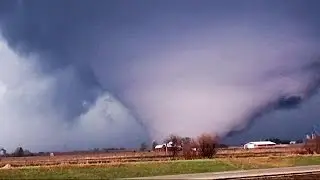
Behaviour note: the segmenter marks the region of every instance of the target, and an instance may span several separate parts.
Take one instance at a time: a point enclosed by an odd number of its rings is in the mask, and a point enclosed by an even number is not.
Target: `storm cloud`
[[[184,136],[196,136],[204,132],[215,133],[224,137],[232,131],[243,131],[251,121],[268,122],[287,127],[291,120],[284,115],[272,119],[282,119],[278,121],[263,119],[280,112],[299,111],[302,102],[312,100],[317,90],[320,78],[319,23],[317,10],[320,4],[316,1],[207,1],[104,1],[100,0],[90,1],[83,0],[55,1],[38,0],[18,1],[4,1],[0,2],[0,25],[2,36],[0,47],[1,64],[0,71],[1,92],[0,107],[1,120],[0,133],[0,145],[11,148],[21,145],[33,150],[62,149],[67,144],[69,149],[115,146],[131,147],[138,146],[141,142],[155,139],[159,140],[172,133]],[[316,121],[304,120],[305,126],[289,136],[298,136]],[[275,135],[272,129],[268,133]],[[318,116],[313,114],[312,120]]]

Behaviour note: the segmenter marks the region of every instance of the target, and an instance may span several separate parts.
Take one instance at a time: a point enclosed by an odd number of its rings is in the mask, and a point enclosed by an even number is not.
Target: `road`
[[[218,179],[235,178],[239,178],[250,177],[272,175],[272,176],[288,174],[296,174],[314,172],[319,172],[320,174],[320,165],[315,165],[311,166],[303,166],[291,167],[281,168],[259,169],[249,170],[233,171],[221,172],[209,173],[187,174],[174,175],[160,176],[132,178],[130,179]]]

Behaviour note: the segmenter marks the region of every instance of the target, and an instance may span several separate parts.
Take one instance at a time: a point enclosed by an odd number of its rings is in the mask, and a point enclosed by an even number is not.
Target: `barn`
[[[156,145],[155,147],[155,151],[167,151],[165,150],[171,151],[173,147],[173,142],[168,142],[170,143],[165,144],[167,143]],[[180,149],[178,150],[181,150],[181,146],[176,146]]]
[[[266,147],[275,146],[276,144],[276,143],[269,141],[258,141],[254,142],[249,142],[244,145],[244,149],[249,149],[258,148],[262,148]]]
[[[157,145],[155,146],[155,150],[158,151],[166,151],[166,146],[168,150],[169,149],[172,148],[172,142],[168,142],[170,143],[165,144],[167,143]]]
[[[156,150],[154,151],[165,151],[166,147],[166,145],[164,144],[158,144],[160,145],[156,145],[154,149]]]

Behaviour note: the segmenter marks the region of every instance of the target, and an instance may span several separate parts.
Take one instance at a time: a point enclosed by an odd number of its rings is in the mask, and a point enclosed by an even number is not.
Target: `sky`
[[[139,147],[142,142],[160,141],[170,134],[195,137],[203,133],[219,134],[227,143],[243,143],[247,141],[275,137],[287,139],[299,139],[311,131],[313,126],[318,124],[320,114],[317,110],[320,97],[317,91],[320,80],[320,56],[319,47],[320,33],[319,2],[315,0],[304,1],[300,0],[245,0],[241,1],[231,0],[201,1],[189,0],[156,0],[152,1],[140,0],[131,1],[127,0],[71,0],[67,1],[59,0],[0,0],[0,124],[0,146],[10,149],[22,146],[34,151],[84,149],[99,147]]]

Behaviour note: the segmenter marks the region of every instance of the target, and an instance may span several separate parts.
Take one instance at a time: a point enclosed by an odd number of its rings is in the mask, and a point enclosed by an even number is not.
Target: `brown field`
[[[241,170],[256,169],[278,167],[290,167],[295,166],[316,165],[320,165],[320,156],[307,156],[296,155],[292,156],[271,156],[265,157],[235,158],[220,158],[208,159],[186,160],[165,161],[159,162],[154,162],[120,163],[113,163],[89,165],[85,164],[71,165],[48,166],[38,167],[4,168],[0,168],[0,179],[35,179],[33,178],[42,179],[111,179],[120,178],[143,177],[166,175],[198,173],[211,172],[218,172],[236,170]]]
[[[132,162],[155,161],[166,161],[170,159],[170,155],[166,155],[165,152],[139,152],[129,151],[127,152],[93,152],[71,153],[73,152],[65,153],[55,153],[55,156],[41,156],[19,157],[1,157],[0,162],[0,167],[10,164],[12,167],[29,166],[41,166],[70,164],[98,164],[115,163]],[[280,146],[268,148],[254,149],[250,150],[246,150],[241,147],[225,148],[218,149],[216,156],[218,158],[230,158],[253,157],[283,156],[293,155],[297,153],[302,146],[296,145],[289,145],[285,146]],[[181,155],[177,159],[184,159]]]

